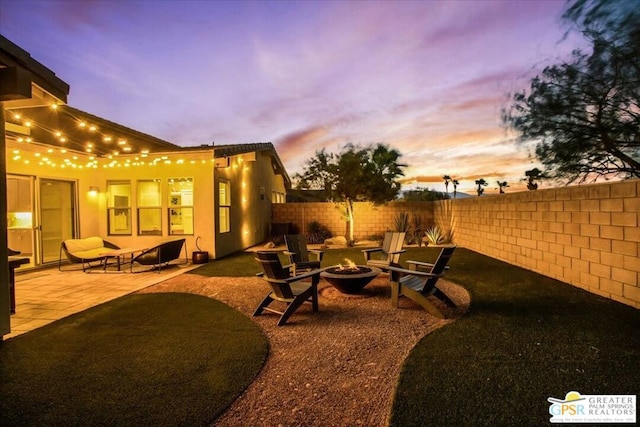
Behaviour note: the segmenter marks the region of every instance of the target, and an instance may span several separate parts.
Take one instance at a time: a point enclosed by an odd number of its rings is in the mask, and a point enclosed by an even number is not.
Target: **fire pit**
[[[382,271],[378,268],[365,266],[360,266],[348,260],[348,264],[344,266],[340,264],[326,269],[319,275],[323,278],[339,291],[345,294],[354,294],[358,293]]]

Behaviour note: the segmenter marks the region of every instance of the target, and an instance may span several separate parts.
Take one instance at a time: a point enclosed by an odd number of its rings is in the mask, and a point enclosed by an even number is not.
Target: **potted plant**
[[[200,236],[197,236],[195,243],[196,247],[198,250],[192,252],[192,260],[193,264],[201,264],[208,263],[209,259],[209,253],[206,251],[202,251],[199,246],[198,243],[199,238],[200,240]]]

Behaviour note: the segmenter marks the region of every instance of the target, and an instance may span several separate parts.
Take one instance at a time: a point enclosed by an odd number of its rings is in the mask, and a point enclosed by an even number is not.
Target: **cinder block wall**
[[[455,244],[568,283],[605,297],[640,308],[640,289],[638,282],[640,275],[640,180],[588,185],[434,202],[437,224],[452,227]]]
[[[368,238],[375,235],[383,235],[384,231],[395,230],[395,217],[404,211],[411,216],[415,213],[422,216],[423,220],[427,227],[434,226],[433,206],[432,202],[391,202],[385,205],[377,206],[367,202],[355,202],[354,207],[354,236],[356,240]],[[330,229],[334,236],[347,236],[347,226],[346,213],[342,204],[326,203],[288,203],[286,204],[274,204],[272,212],[272,223],[285,223],[290,222],[294,224],[300,232],[304,233],[309,223],[313,221],[317,221]]]
[[[396,202],[376,208],[369,203],[355,203],[355,238],[362,239],[394,229],[394,217],[401,212],[420,212],[428,226],[435,224],[445,231],[451,231],[455,244],[545,275],[640,309],[640,180],[578,186],[432,202]],[[315,220],[328,227],[334,235],[346,235],[346,220],[339,205],[328,203],[291,203],[273,205],[273,223],[290,222],[296,225],[299,231],[304,232],[308,223]]]

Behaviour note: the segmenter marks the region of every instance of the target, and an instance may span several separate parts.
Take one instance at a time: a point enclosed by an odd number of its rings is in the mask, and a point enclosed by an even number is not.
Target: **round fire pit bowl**
[[[358,265],[353,268],[341,268],[340,266],[328,267],[319,275],[323,278],[335,288],[342,293],[347,294],[357,294],[371,281],[382,272],[379,268]]]

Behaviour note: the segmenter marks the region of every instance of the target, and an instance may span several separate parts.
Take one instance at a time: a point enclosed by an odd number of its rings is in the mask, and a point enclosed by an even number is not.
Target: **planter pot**
[[[195,264],[203,264],[208,263],[209,260],[209,256],[208,252],[204,251],[193,251],[192,256],[192,263]]]

